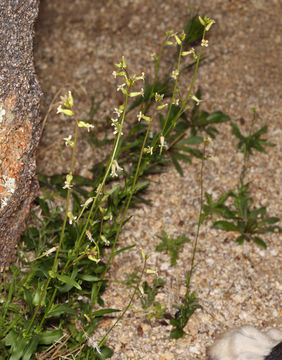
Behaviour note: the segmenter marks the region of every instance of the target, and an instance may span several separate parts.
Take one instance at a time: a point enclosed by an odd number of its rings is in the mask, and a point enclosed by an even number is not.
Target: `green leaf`
[[[185,331],[184,333],[183,329],[179,328],[175,328],[171,330],[170,334],[170,338],[173,339],[178,339],[184,336],[185,335]]]
[[[78,278],[84,281],[91,282],[96,282],[101,281],[101,278],[97,276],[86,274],[80,274],[79,273]]]
[[[37,351],[37,349],[39,341],[39,337],[37,334],[35,337],[34,335],[24,352],[24,357],[23,355],[22,360],[29,360],[32,356],[33,354],[34,356]]]
[[[188,20],[184,28],[184,32],[186,36],[184,42],[186,44],[190,44],[196,41],[201,39],[203,34],[204,28],[200,22],[198,18],[198,15],[196,15],[194,16]]]
[[[266,213],[266,207],[261,207],[261,208],[253,210],[250,213],[250,217],[254,219],[257,219],[259,215],[262,219],[265,215]]]
[[[196,149],[194,149],[187,147],[183,147],[183,151],[185,151],[196,157],[201,159],[203,158],[203,154],[200,150]],[[190,162],[191,164],[191,159]]]
[[[118,250],[113,253],[113,257],[114,257],[121,253],[125,251],[133,248],[136,247],[136,244],[134,244],[129,246],[128,246]]]
[[[245,236],[244,235],[240,235],[236,240],[238,244],[242,245],[245,239]]]
[[[92,313],[91,312],[91,316],[98,317],[103,316],[103,315],[115,312],[119,312],[122,310],[114,309],[108,308],[110,309],[103,309],[96,311]]]
[[[236,136],[239,140],[245,140],[245,138],[241,133],[238,127],[235,123],[231,122],[230,124],[232,128],[232,134]]]
[[[219,229],[227,231],[235,231],[240,232],[240,230],[237,226],[232,223],[225,221],[220,220],[213,223],[213,227]]]
[[[22,356],[24,353],[25,347],[28,345],[29,341],[27,338],[22,338],[22,334],[17,335],[14,330],[11,330],[5,339],[5,345],[7,346],[11,346],[10,352],[11,354],[9,360],[20,360]]]
[[[267,247],[266,243],[260,238],[260,237],[257,236],[253,237],[253,241],[258,245],[263,248],[266,249]]]
[[[101,354],[99,354],[96,350],[95,355],[99,360],[102,360],[112,357],[113,353],[113,351],[109,348],[106,346],[102,346],[100,349]]]
[[[178,254],[181,250],[183,246],[183,244],[188,242],[191,240],[190,239],[184,236],[178,236],[177,238],[171,237],[170,238],[164,230],[162,231],[162,235],[163,236],[159,237],[162,241],[159,245],[155,246],[157,251],[167,250],[171,258],[171,265],[175,265],[178,258]]]
[[[264,126],[252,135],[252,136],[257,138],[261,135],[266,133],[267,131],[267,125],[264,125]]]
[[[230,117],[222,112],[223,111],[217,111],[208,115],[207,119],[206,117],[207,122],[211,124],[212,123],[220,123],[225,122],[230,120]]]
[[[190,137],[181,141],[181,144],[192,145],[197,145],[202,143],[203,141],[203,137],[201,136],[190,136]]]
[[[68,306],[66,305],[53,305],[53,306],[49,311],[46,316],[46,318],[55,317],[57,317],[63,314],[76,314],[76,311]]]
[[[266,224],[274,224],[280,221],[280,218],[276,217],[271,217],[269,218],[263,219],[262,221],[258,222],[258,227],[260,227]]]
[[[187,155],[177,152],[173,151],[172,154],[175,157],[179,160],[184,161],[188,163],[192,163],[191,162],[190,156],[189,158]],[[194,149],[186,148],[189,149],[189,151],[190,152],[191,152],[190,150],[193,150]]]
[[[260,229],[256,232],[259,233],[265,233],[269,232],[276,233],[282,233],[282,229],[278,226],[277,225],[275,226],[269,226],[262,228],[258,228]]]
[[[170,153],[170,154],[173,164],[175,167],[178,173],[182,176],[184,176],[183,170],[182,169],[177,159],[174,155],[175,154]]]
[[[39,344],[45,345],[49,345],[52,344],[62,337],[63,333],[63,331],[54,329],[55,330],[48,330],[44,331],[39,334]]]
[[[78,289],[78,290],[82,290],[81,286],[73,279],[70,277],[66,275],[61,275],[57,274],[56,276],[58,280],[66,284],[71,285]]]
[[[11,346],[16,343],[17,339],[17,335],[14,330],[11,330],[7,335],[5,338],[5,345],[7,346]]]

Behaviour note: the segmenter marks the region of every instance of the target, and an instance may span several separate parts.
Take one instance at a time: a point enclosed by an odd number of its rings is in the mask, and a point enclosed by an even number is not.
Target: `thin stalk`
[[[246,148],[246,145],[244,145],[244,157],[242,169],[240,176],[240,183],[241,187],[243,186],[244,182],[244,178],[245,178],[248,166],[249,154]],[[249,137],[251,135],[253,130],[256,119],[256,109],[254,108],[252,109],[253,115],[251,125],[249,133]]]
[[[151,90],[150,95],[144,110],[144,113],[145,115],[149,107],[150,102],[154,94],[154,92],[157,80],[158,77],[160,60],[161,60],[166,42],[167,42],[168,37],[167,35],[161,46],[159,54],[157,58],[155,66],[155,70],[153,84]]]
[[[166,128],[167,123],[169,119],[172,107],[175,97],[176,92],[178,88],[179,75],[180,69],[180,65],[182,53],[183,42],[181,41],[180,49],[178,57],[177,67],[176,72],[177,70],[176,80],[174,84],[173,92],[172,97],[170,102],[168,111],[167,113],[165,122],[160,134],[162,137]]]
[[[200,180],[200,208],[197,227],[197,230],[193,246],[193,250],[191,263],[189,272],[188,272],[186,285],[187,287],[186,294],[186,298],[188,298],[190,291],[190,283],[192,275],[194,269],[194,265],[197,248],[199,236],[200,228],[202,220],[203,197],[204,189],[203,182],[204,168],[205,154],[206,150],[207,140],[205,140],[204,143],[203,158],[201,159]]]

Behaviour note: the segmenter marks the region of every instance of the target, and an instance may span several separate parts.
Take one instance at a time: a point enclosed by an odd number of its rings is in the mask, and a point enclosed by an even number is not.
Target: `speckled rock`
[[[1,77],[0,82],[0,271],[12,261],[18,239],[24,229],[24,223],[29,212],[30,204],[34,198],[37,188],[37,182],[35,178],[35,159],[34,154],[40,134],[39,100],[41,93],[34,71],[33,60],[33,25],[38,12],[38,0],[14,0],[8,1],[0,0],[0,51],[1,55],[0,66]]]

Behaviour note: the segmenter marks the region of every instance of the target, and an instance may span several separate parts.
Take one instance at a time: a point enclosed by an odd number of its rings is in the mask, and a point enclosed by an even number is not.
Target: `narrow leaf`
[[[255,236],[256,237],[253,237],[254,242],[261,247],[265,249],[267,248],[267,246],[265,242],[259,237]]]
[[[40,333],[39,338],[39,344],[46,345],[52,344],[53,343],[57,341],[63,334],[62,330],[48,330]]]
[[[235,231],[240,232],[240,230],[237,226],[232,223],[225,221],[217,221],[213,223],[214,228],[215,228],[227,231]]]
[[[80,285],[74,280],[68,276],[64,275],[57,275],[57,279],[62,282],[73,286],[79,290],[81,290],[82,289]]]
[[[104,315],[107,314],[115,312],[119,312],[122,310],[114,309],[108,308],[110,309],[103,309],[96,311],[91,314],[91,316],[99,317]]]

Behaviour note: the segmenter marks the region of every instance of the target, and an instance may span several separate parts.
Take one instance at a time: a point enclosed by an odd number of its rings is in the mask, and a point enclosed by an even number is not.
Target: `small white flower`
[[[66,177],[65,185],[64,185],[63,189],[71,189],[72,185],[71,184],[73,177],[71,174],[67,174]]]
[[[119,133],[119,131],[122,136],[123,134],[124,133],[120,130],[122,130],[122,126],[116,121],[117,122],[112,122],[111,126],[115,127],[114,128],[113,134],[115,135]]]
[[[74,146],[74,142],[70,139],[72,139],[72,135],[70,135],[66,138],[64,138],[65,142],[65,145],[68,146],[73,147]]]
[[[178,106],[179,104],[179,99],[174,99],[173,102],[173,104]]]
[[[122,113],[123,111],[118,108],[114,108],[114,114],[115,114],[119,117]]]
[[[115,71],[113,71],[112,74],[115,79],[117,76],[117,72]]]
[[[160,150],[160,154],[162,153],[163,147],[166,151],[168,148],[168,146],[165,140],[165,138],[166,137],[162,136],[160,138],[160,146],[159,144]]]
[[[112,164],[111,170],[111,174],[109,174],[113,177],[118,177],[118,176],[117,172],[120,171],[124,170],[122,169],[124,168],[121,168],[118,164],[117,160],[114,160]]]
[[[179,74],[179,71],[176,69],[172,72],[171,77],[176,80]]]
[[[206,47],[208,47],[208,40],[203,39],[201,43],[201,46]]]
[[[71,225],[77,218],[77,216],[74,216],[70,210],[69,212],[68,210],[67,215],[69,219],[69,224]]]
[[[126,84],[124,83],[122,84],[117,87],[117,91],[121,91],[125,89],[124,88]]]
[[[153,147],[146,147],[148,148],[144,148],[144,152],[147,153],[149,153],[151,156],[153,153]]]
[[[60,104],[57,109],[57,114],[58,114],[62,112],[62,107]]]
[[[142,118],[142,114],[143,115],[141,111],[140,111],[137,116],[138,121],[140,122]]]
[[[63,189],[71,189],[72,187],[72,185],[67,183],[67,181],[65,181],[65,186],[64,184]]]

